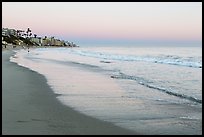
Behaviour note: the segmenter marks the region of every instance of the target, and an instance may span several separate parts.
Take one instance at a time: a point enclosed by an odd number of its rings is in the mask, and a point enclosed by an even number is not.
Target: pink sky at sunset
[[[79,2],[75,3],[71,2],[20,2],[2,2],[2,27],[27,30],[28,26],[35,33],[41,36],[45,35],[58,37],[64,39],[74,38],[85,39],[108,39],[141,40],[150,40],[187,41],[202,41],[202,2],[175,2],[177,3],[169,2],[144,2],[146,3],[138,2],[126,2],[128,3],[120,2],[85,2],[87,3]]]

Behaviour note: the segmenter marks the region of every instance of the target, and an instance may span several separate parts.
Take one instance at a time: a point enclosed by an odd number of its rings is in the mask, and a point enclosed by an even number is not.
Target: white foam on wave
[[[142,61],[155,63],[168,64],[182,66],[198,68],[202,68],[202,58],[200,57],[182,57],[170,55],[151,56],[144,56],[128,55],[110,54],[103,52],[86,51],[80,50],[70,50],[69,53],[75,54],[83,56],[98,58],[110,60],[127,61]]]

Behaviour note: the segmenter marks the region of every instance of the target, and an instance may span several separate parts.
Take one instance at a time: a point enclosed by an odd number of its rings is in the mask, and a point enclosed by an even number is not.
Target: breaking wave
[[[99,52],[88,51],[74,50],[69,51],[74,54],[81,55],[81,56],[85,56],[97,58],[111,60],[128,61],[142,61],[155,63],[166,64],[181,66],[191,67],[196,68],[202,68],[202,58],[200,57],[181,57],[173,55],[168,55],[150,56],[142,56],[124,55],[111,54]]]
[[[147,80],[141,77],[127,75],[123,73],[120,72],[120,75],[112,75],[111,78],[122,79],[126,79],[133,80],[137,82],[138,82],[138,84],[145,86],[149,88],[155,89],[163,92],[170,95],[175,96],[180,98],[185,99],[198,103],[202,103],[202,100],[198,99],[194,97],[183,94],[181,94],[171,89],[169,89],[165,87],[163,87],[159,85],[154,84],[154,82]]]

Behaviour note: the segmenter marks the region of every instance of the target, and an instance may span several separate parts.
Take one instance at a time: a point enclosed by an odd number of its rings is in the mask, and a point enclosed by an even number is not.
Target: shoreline
[[[9,57],[15,53],[11,50],[2,50],[2,115],[2,134],[6,135],[11,134],[17,134],[21,135],[25,134],[48,135],[109,135],[119,135],[138,134],[133,131],[119,127],[111,123],[103,121],[97,119],[80,113],[76,111],[71,108],[64,105],[58,100],[57,101],[56,95],[49,86],[44,76],[26,68],[19,66],[14,63],[9,61]]]
[[[10,51],[15,50],[23,49],[27,50],[28,48],[28,46],[27,45],[23,45],[19,46],[20,45],[15,45],[11,44],[13,45],[6,45],[6,49],[4,46],[2,49],[2,53],[3,51],[12,50]],[[30,49],[35,48],[60,48],[60,46],[29,46]],[[74,48],[72,47],[65,47],[68,48]]]

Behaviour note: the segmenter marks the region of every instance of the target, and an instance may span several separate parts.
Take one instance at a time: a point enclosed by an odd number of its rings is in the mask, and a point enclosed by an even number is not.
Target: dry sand
[[[2,52],[2,134],[5,135],[12,134],[21,135],[25,134],[32,135],[30,134],[43,135],[72,135],[70,134],[79,135],[119,135],[136,134],[135,132],[124,129],[116,126],[111,123],[106,122],[87,116],[76,111],[62,104],[56,99],[56,95],[48,85],[46,79],[41,75],[35,72],[23,67],[18,66],[15,63],[9,62],[9,57],[15,53],[11,50],[6,50]]]

